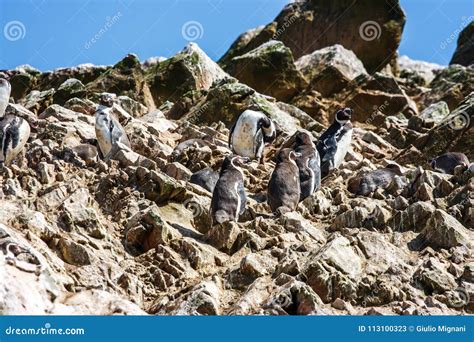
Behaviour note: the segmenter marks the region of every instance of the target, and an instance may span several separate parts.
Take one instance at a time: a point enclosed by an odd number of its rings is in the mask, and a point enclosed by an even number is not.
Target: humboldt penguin
[[[278,154],[275,168],[268,183],[267,200],[272,212],[277,213],[281,213],[295,210],[299,202],[300,196],[300,185],[299,170],[295,160],[300,157],[302,153],[298,153],[289,148],[283,148]]]
[[[434,170],[439,172],[454,175],[454,169],[459,165],[463,165],[469,167],[470,163],[466,155],[462,153],[456,152],[448,152],[430,161],[430,165]]]
[[[310,133],[305,131],[297,131],[295,138],[295,152],[296,152],[302,155],[295,160],[299,170],[300,186],[301,191],[300,196],[300,202],[315,192],[320,186],[321,182],[320,159],[318,151],[313,141]]]
[[[263,163],[263,151],[266,143],[270,143],[276,138],[276,132],[275,125],[272,120],[267,117],[264,113],[248,109],[241,114],[230,130],[229,141],[229,147],[235,154],[252,159],[256,159],[261,163]]]
[[[27,121],[22,118],[16,116],[10,115],[5,116],[5,111],[8,105],[11,89],[10,83],[4,79],[0,79],[0,142],[1,146],[0,157],[0,164],[5,165],[9,165],[22,150],[26,143],[30,135],[30,127]]]
[[[96,119],[95,122],[95,128],[96,136],[100,149],[104,158],[107,156],[115,144],[120,143],[131,149],[131,145],[129,140],[124,129],[115,115],[112,111],[112,108],[101,104],[99,105],[95,114]]]
[[[379,169],[369,172],[361,177],[356,179],[352,179],[349,181],[348,190],[356,195],[365,196],[369,195],[374,192],[378,189],[387,189],[395,178],[403,176],[403,171],[399,165],[395,164],[388,164],[385,168]]]
[[[331,170],[338,168],[344,159],[352,140],[352,125],[350,121],[352,113],[351,108],[345,108],[337,111],[332,125],[322,134],[317,143],[317,147],[321,160],[321,177],[326,177]]]
[[[224,160],[220,171],[219,178],[214,188],[210,208],[210,214],[213,225],[223,223],[227,221],[238,221],[239,216],[244,212],[247,200],[244,188],[244,180],[242,171],[239,166],[243,163],[248,162],[249,158],[234,155],[232,156],[227,156]]]

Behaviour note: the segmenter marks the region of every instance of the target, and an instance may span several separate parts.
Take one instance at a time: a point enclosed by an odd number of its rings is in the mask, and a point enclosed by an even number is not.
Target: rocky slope
[[[44,72],[26,66],[0,73],[11,81],[13,92],[7,113],[26,118],[33,130],[24,154],[1,174],[0,228],[0,314],[200,314],[204,315],[257,314],[474,314],[474,168],[456,168],[454,176],[431,171],[427,160],[447,151],[461,151],[474,161],[474,68],[458,65],[443,67],[402,57],[392,64],[398,68],[375,68],[376,58],[357,45],[351,46],[328,37],[313,49],[302,39],[307,36],[298,26],[309,32],[320,31],[313,16],[319,9],[317,0],[289,5],[270,27],[243,35],[224,58],[224,70],[193,43],[172,58],[143,65],[135,55],[129,55],[112,67],[87,65]],[[336,109],[347,106],[354,108],[354,136],[351,149],[341,167],[323,180],[321,189],[298,205],[297,211],[274,218],[265,202],[266,186],[274,166],[272,158],[297,129],[307,129],[317,138],[330,122]],[[193,173],[208,167],[217,171],[224,156],[230,153],[227,146],[229,127],[247,107],[262,110],[279,125],[276,143],[269,148],[265,166],[255,162],[244,166],[245,184],[250,203],[240,222],[211,227],[208,215],[211,193],[189,181]],[[102,92],[115,93],[114,108],[131,141],[133,152],[115,148],[108,159],[97,154],[93,115]],[[384,191],[379,190],[369,197],[356,196],[347,190],[361,174],[385,166],[389,160],[404,166],[404,177]],[[260,39],[266,30],[277,31],[288,11],[302,11],[292,29],[283,31],[305,48],[298,52],[285,38]],[[404,19],[395,0],[391,11],[377,8],[395,40],[390,46],[397,47]]]

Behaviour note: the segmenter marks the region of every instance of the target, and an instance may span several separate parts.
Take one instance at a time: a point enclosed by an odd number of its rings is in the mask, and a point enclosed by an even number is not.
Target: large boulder
[[[360,58],[369,72],[381,70],[395,55],[398,47],[405,22],[405,17],[398,0],[379,1],[375,2],[368,0],[340,0],[328,2],[324,0],[307,0],[290,3],[284,8],[272,23],[249,34],[241,35],[219,62],[227,64],[233,57],[241,55],[253,49],[271,39],[280,40],[292,50],[294,57],[298,58],[319,49],[336,44],[340,44],[352,51]]]
[[[310,54],[300,57],[296,62],[296,66],[310,83],[310,87],[326,97],[343,89],[352,80],[361,75],[368,75],[362,63],[352,51],[346,49],[341,45],[336,45],[317,50]]]
[[[463,30],[459,35],[457,43],[457,47],[451,60],[449,64],[458,64],[462,65],[467,66],[474,64],[474,21],[471,21]]]
[[[146,75],[147,82],[156,105],[159,106],[168,101],[175,101],[188,92],[203,90],[208,90],[214,82],[220,80],[229,76],[194,43],[191,43],[176,55],[157,64],[147,70]]]
[[[303,88],[305,84],[304,80],[296,68],[291,50],[285,46],[282,42],[272,40],[243,55],[235,57],[231,60],[226,69],[227,72],[249,86],[264,94],[272,96],[282,101],[287,101]]]

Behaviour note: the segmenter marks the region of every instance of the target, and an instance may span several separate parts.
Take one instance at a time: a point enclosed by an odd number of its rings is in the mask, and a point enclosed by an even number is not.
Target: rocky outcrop
[[[223,57],[220,62],[225,65],[233,58],[244,54],[264,43],[272,39],[281,41],[292,50],[294,57],[298,58],[319,49],[339,43],[356,54],[369,72],[379,71],[395,56],[401,37],[405,21],[405,16],[397,0],[374,3],[370,1],[357,1],[349,0],[335,1],[329,7],[325,1],[317,0],[305,0],[287,5],[273,22],[261,29],[257,29],[245,35],[240,36]],[[334,18],[339,18],[335,22]]]
[[[226,70],[229,74],[237,78],[240,82],[245,83],[259,92],[276,98],[281,101],[287,101],[304,88],[305,82],[302,76],[295,66],[291,50],[282,43],[278,41],[271,40],[252,50],[243,55],[234,57],[227,65]]]
[[[188,46],[176,55],[157,64],[146,71],[146,79],[155,103],[159,107],[166,101],[175,101],[183,95],[187,93],[198,92],[201,90],[208,90],[214,82],[229,77],[218,65],[214,62],[194,43],[190,43]]]
[[[1,76],[12,80],[14,95],[5,112],[26,119],[32,127],[25,149],[12,164],[0,169],[0,314],[261,315],[365,315],[369,314],[444,315],[474,314],[472,301],[474,230],[474,165],[458,165],[450,175],[432,169],[428,160],[448,151],[464,153],[474,161],[472,68],[458,65],[441,68],[419,62],[401,62],[401,70],[387,68],[373,73],[373,62],[397,40],[404,22],[396,0],[371,4],[374,12],[366,11],[369,1],[336,1],[322,8],[319,0],[290,3],[272,24],[243,34],[223,59],[228,75],[194,43],[169,59],[154,58],[142,63],[132,54],[111,67],[82,66],[43,73],[28,66],[0,72]],[[295,131],[305,129],[316,141],[342,105],[354,108],[352,141],[341,165],[322,180],[321,187],[292,211],[275,215],[267,205],[267,190],[278,150],[294,145]],[[229,129],[245,109],[261,110],[276,122],[276,140],[265,148],[265,163],[250,162],[242,166],[247,205],[238,221],[211,225],[209,207],[223,159],[231,153],[228,145]],[[116,143],[106,157],[98,152],[94,113],[104,95],[128,136],[131,147]],[[397,176],[375,185],[364,196],[353,194],[365,175],[398,164]],[[358,41],[360,20],[374,20],[381,25],[382,35],[372,41]],[[328,37],[313,38],[328,15],[348,10],[334,28],[328,28]],[[290,38],[307,48],[314,40],[314,51],[297,51]],[[393,13],[378,13],[394,4]],[[259,81],[253,74],[266,77]]]
[[[449,64],[457,64],[467,66],[474,64],[474,41],[473,43],[474,35],[474,23],[472,20],[462,31],[459,35],[457,43],[457,47]]]

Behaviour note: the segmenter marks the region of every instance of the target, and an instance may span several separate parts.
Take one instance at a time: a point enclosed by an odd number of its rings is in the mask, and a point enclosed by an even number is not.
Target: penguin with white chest
[[[95,130],[98,143],[103,156],[106,157],[109,153],[114,145],[120,143],[131,149],[130,142],[124,129],[113,112],[111,107],[101,104],[100,103],[95,114]],[[105,98],[101,100],[104,103],[110,104],[106,101],[109,99]]]
[[[320,187],[321,183],[320,157],[315,145],[313,142],[311,134],[305,131],[298,131],[295,136],[295,152],[301,155],[295,159],[299,170],[300,186],[301,191],[300,196],[300,201],[301,201],[313,194]]]
[[[229,147],[235,154],[252,159],[257,159],[261,163],[263,163],[263,153],[265,144],[270,143],[275,139],[276,135],[275,125],[271,119],[267,117],[264,113],[248,109],[241,114],[230,130],[229,141]]]
[[[0,79],[0,142],[1,146],[0,157],[0,164],[5,165],[9,165],[21,151],[22,151],[28,140],[30,135],[30,127],[27,121],[22,118],[16,116],[10,115],[5,116],[5,111],[8,105],[11,89],[10,83],[4,79]]]
[[[233,155],[235,156],[229,156],[224,159],[220,172],[219,178],[214,188],[210,208],[210,214],[213,225],[223,223],[229,221],[238,221],[240,215],[242,215],[245,209],[247,200],[244,187],[244,180],[242,171],[239,166],[250,160],[244,157]]]
[[[299,202],[300,196],[300,185],[299,170],[295,160],[302,155],[289,148],[283,148],[278,154],[275,168],[268,183],[267,200],[272,212],[282,214],[282,213],[295,210]]]
[[[352,140],[352,135],[353,127],[350,121],[352,114],[352,110],[349,108],[345,108],[338,111],[335,116],[334,121],[330,127],[322,134],[318,141],[316,146],[320,156],[321,162],[321,177],[327,176],[331,170],[338,168],[344,160]]]

